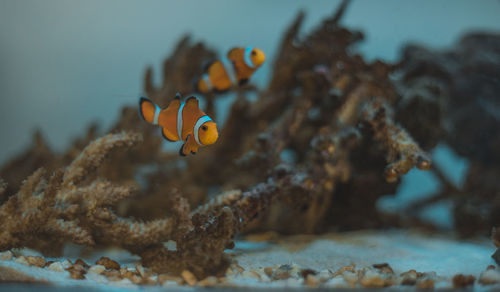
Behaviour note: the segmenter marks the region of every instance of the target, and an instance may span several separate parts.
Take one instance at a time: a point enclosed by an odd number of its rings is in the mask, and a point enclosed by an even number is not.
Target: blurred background
[[[301,8],[307,12],[303,32],[308,31],[333,12],[339,1],[309,1],[305,0],[249,1],[220,0],[214,1],[159,1],[105,0],[76,1],[56,0],[37,1],[0,0],[0,165],[31,143],[33,129],[39,128],[55,150],[63,150],[70,142],[71,138],[82,134],[90,121],[99,121],[105,130],[118,115],[121,105],[135,103],[142,92],[142,80],[146,65],[152,65],[157,73],[163,60],[183,34],[190,33],[194,40],[204,42],[221,53],[236,45],[252,45],[263,49],[270,58],[251,81],[264,88],[282,32]],[[500,1],[441,1],[431,0],[421,1],[401,0],[361,1],[352,2],[343,20],[344,24],[364,31],[366,39],[358,49],[369,61],[377,58],[395,62],[401,45],[411,41],[438,48],[450,47],[464,32],[475,30],[500,30]],[[155,74],[155,79],[160,81],[160,76]]]
[[[0,164],[4,163],[31,143],[33,130],[40,129],[53,149],[61,151],[69,145],[72,138],[82,135],[90,122],[98,121],[102,129],[108,128],[117,117],[123,104],[134,104],[142,93],[143,76],[146,66],[153,65],[156,82],[160,80],[159,69],[164,59],[183,35],[189,33],[195,41],[202,41],[222,54],[235,45],[243,46],[250,45],[261,48],[268,56],[268,60],[251,80],[263,89],[268,79],[273,58],[283,32],[301,8],[307,13],[302,32],[308,32],[337,7],[340,1],[309,1],[305,0],[247,1],[222,0],[212,1],[156,1],[106,0],[75,1],[57,0],[36,1],[0,0]],[[343,25],[360,30],[365,34],[365,40],[357,49],[369,61],[377,59],[393,62],[398,60],[398,52],[405,43],[412,42],[439,49],[451,47],[465,33],[471,31],[500,31],[500,0],[472,1],[400,0],[358,1],[351,3],[343,20]],[[414,170],[404,177],[398,196],[379,200],[380,208],[396,209],[415,196],[434,192],[439,186],[431,174]],[[452,181],[459,185],[468,163],[454,154],[445,144],[434,149],[433,159],[442,166]],[[448,206],[445,201],[422,214],[445,228],[453,228]]]

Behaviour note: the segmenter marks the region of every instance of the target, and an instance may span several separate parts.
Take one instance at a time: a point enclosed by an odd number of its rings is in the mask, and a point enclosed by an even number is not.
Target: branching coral
[[[400,78],[397,85],[403,97],[397,108],[396,118],[413,136],[425,140],[424,149],[432,148],[439,142],[445,142],[460,155],[468,159],[470,164],[462,186],[453,186],[437,169],[434,171],[444,187],[432,199],[416,203],[420,209],[432,203],[445,199],[452,199],[454,206],[454,218],[457,229],[461,235],[468,236],[479,233],[487,235],[492,226],[497,226],[500,221],[500,186],[498,182],[500,157],[497,149],[500,149],[500,109],[498,101],[498,93],[500,89],[499,77],[500,36],[496,34],[474,33],[463,37],[455,49],[442,52],[429,50],[420,46],[410,45],[404,49],[404,55],[399,68]]]
[[[145,222],[140,222],[117,216],[110,207],[120,200],[131,195],[133,188],[129,186],[117,186],[108,181],[98,178],[91,179],[95,171],[112,150],[122,147],[131,147],[141,140],[141,135],[126,133],[107,135],[92,142],[83,151],[67,168],[56,171],[48,181],[44,178],[45,173],[44,169],[39,169],[24,182],[18,193],[8,199],[0,208],[0,220],[4,222],[0,239],[0,251],[22,246],[47,247],[56,243],[62,244],[65,240],[84,245],[101,244],[119,246],[141,255],[145,264],[158,270],[179,273],[185,269],[190,269],[199,277],[207,275],[206,267],[211,266],[216,271],[222,271],[228,262],[223,256],[223,250],[232,246],[232,240],[236,234],[277,196],[299,189],[305,192],[300,175],[288,174],[280,174],[275,178],[245,193],[237,191],[225,193],[191,213],[188,202],[178,193],[171,194],[173,203],[173,217]],[[177,240],[177,251],[170,251],[162,244],[169,240]]]
[[[118,217],[110,207],[120,200],[131,195],[134,187],[115,185],[101,178],[90,178],[95,170],[112,150],[123,147],[129,148],[141,140],[141,135],[127,133],[110,134],[96,140],[87,146],[82,152],[67,168],[56,171],[48,181],[44,178],[45,170],[39,169],[26,180],[19,191],[0,207],[0,218],[3,223],[2,233],[0,237],[0,249],[4,250],[24,246],[30,246],[40,249],[40,245],[56,253],[66,240],[77,244],[88,245],[100,244],[121,246],[133,250],[139,249],[162,240],[168,240],[173,232],[176,219],[165,219],[144,223]]]
[[[405,174],[415,165],[420,169],[426,170],[430,169],[430,160],[427,156],[413,140],[405,130],[395,124],[392,117],[392,113],[388,112],[390,110],[386,104],[381,100],[373,99],[362,111],[363,121],[371,127],[375,133],[374,139],[382,142],[388,153],[387,159],[390,164],[386,169],[386,179],[391,182],[398,178],[401,174]]]
[[[96,235],[101,233],[99,226],[105,229],[104,222],[114,220],[118,227],[120,222],[108,207],[124,197],[129,196],[132,188],[124,186],[114,186],[109,182],[102,179],[95,179],[82,186],[82,183],[93,170],[98,167],[104,158],[112,149],[122,147],[129,147],[141,140],[139,135],[125,134],[107,135],[90,144],[73,162],[70,166],[63,170],[58,170],[52,174],[48,180],[44,177],[45,171],[41,168],[26,179],[18,193],[10,197],[0,208],[0,218],[3,223],[2,234],[0,238],[0,249],[4,250],[22,246],[43,247],[55,251],[67,240],[80,244],[92,245],[97,241],[114,243],[111,238],[101,239]]]
[[[4,204],[0,207],[0,220],[7,223],[1,231],[0,249],[27,246],[54,252],[67,240],[80,244],[120,246],[142,257],[142,263],[158,271],[179,274],[188,269],[197,277],[223,273],[229,262],[223,251],[233,246],[233,239],[238,234],[256,229],[272,229],[280,232],[320,232],[328,229],[340,230],[412,224],[376,210],[376,202],[382,195],[395,194],[400,177],[415,167],[426,170],[432,167],[427,152],[443,138],[443,133],[452,133],[471,120],[463,111],[464,104],[489,116],[472,121],[492,133],[499,128],[495,114],[489,111],[495,101],[485,89],[483,98],[471,100],[458,92],[464,85],[469,91],[478,86],[464,81],[468,78],[448,63],[451,56],[436,54],[418,47],[407,47],[404,61],[397,66],[379,61],[368,63],[359,55],[354,53],[351,45],[363,39],[361,32],[350,31],[339,24],[347,3],[306,37],[298,37],[305,13],[300,13],[284,33],[267,89],[259,91],[252,85],[236,90],[236,101],[232,105],[217,144],[186,158],[161,151],[161,136],[158,130],[141,121],[135,107],[123,108],[119,121],[108,131],[112,133],[95,140],[98,130],[91,126],[86,137],[77,141],[65,154],[52,153],[39,138],[37,145],[0,171],[0,174],[8,182],[9,190],[2,186]],[[179,92],[186,96],[192,90],[192,82],[202,71],[203,63],[215,57],[215,53],[200,43],[192,44],[187,36],[181,40],[172,55],[164,62],[161,87],[152,85],[152,70],[145,72],[144,92],[163,107]],[[497,198],[498,184],[492,182],[499,169],[488,158],[497,159],[493,150],[498,141],[473,129],[465,131],[467,137],[448,134],[444,138],[461,154],[470,156],[473,161],[465,189],[478,191],[478,198]],[[472,199],[457,195],[457,214],[463,214]],[[218,115],[214,103],[220,95],[204,96],[213,117]],[[459,53],[466,55],[475,52],[466,38]],[[498,71],[472,56],[469,64],[488,67],[491,72]],[[43,166],[25,181],[16,195],[13,191],[28,174]],[[492,211],[495,207],[485,206],[489,211],[488,224],[498,219]],[[163,243],[173,239],[177,249],[168,249]],[[399,71],[402,78],[396,82],[389,75]],[[246,97],[251,90],[258,96],[254,102]],[[473,143],[473,152],[463,142],[470,138]],[[481,78],[473,74],[473,82]],[[132,151],[124,151],[137,144]],[[487,201],[477,200],[481,206]]]

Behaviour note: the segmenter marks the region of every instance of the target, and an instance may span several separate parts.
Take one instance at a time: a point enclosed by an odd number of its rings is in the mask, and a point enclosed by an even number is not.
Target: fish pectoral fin
[[[193,152],[197,152],[197,148],[193,137],[190,133],[186,138],[185,142],[184,143],[180,149],[179,154],[182,156],[186,156],[191,153]]]
[[[185,143],[180,147],[179,151],[179,155],[182,156],[186,156],[186,154],[184,154],[184,149]]]
[[[189,153],[193,154],[197,153],[197,151],[199,147],[194,138],[193,135],[189,134],[183,147],[183,153],[186,155],[191,154]]]
[[[193,155],[197,153],[198,148],[197,144],[193,144],[195,143],[191,144],[194,146],[190,147],[190,153]]]

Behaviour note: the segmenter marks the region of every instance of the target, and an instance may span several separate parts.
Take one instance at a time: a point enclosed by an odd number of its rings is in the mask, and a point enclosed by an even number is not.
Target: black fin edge
[[[194,96],[189,97],[186,101],[187,104],[189,101],[195,99],[193,100],[198,101],[198,99]]]
[[[218,61],[217,59],[212,59],[208,61],[203,65],[203,67],[202,71],[205,73],[207,73],[211,65]]]
[[[179,151],[179,155],[184,157],[187,155],[183,154],[182,149],[183,151],[184,144],[180,147]]]
[[[247,78],[239,80],[239,86],[242,86],[248,83],[249,79]]]
[[[152,102],[152,101],[145,97],[141,97],[139,101],[139,112],[142,119],[147,122],[144,116],[143,117],[142,108],[142,103],[147,102],[153,103]]]
[[[192,151],[191,150],[191,154],[194,155],[197,153]]]
[[[200,78],[195,78],[194,80],[193,78],[192,85],[193,91],[197,93],[201,93],[203,92],[199,89],[198,85]]]
[[[230,91],[230,88],[222,90],[216,89],[214,88],[212,91],[217,94],[222,94],[226,93]]]

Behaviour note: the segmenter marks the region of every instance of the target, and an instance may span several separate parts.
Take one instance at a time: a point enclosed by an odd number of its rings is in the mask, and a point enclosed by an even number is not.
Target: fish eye
[[[253,56],[257,55],[257,52],[254,50],[252,50],[251,55]]]
[[[204,131],[206,131],[207,130],[207,126],[204,125],[200,128]]]

